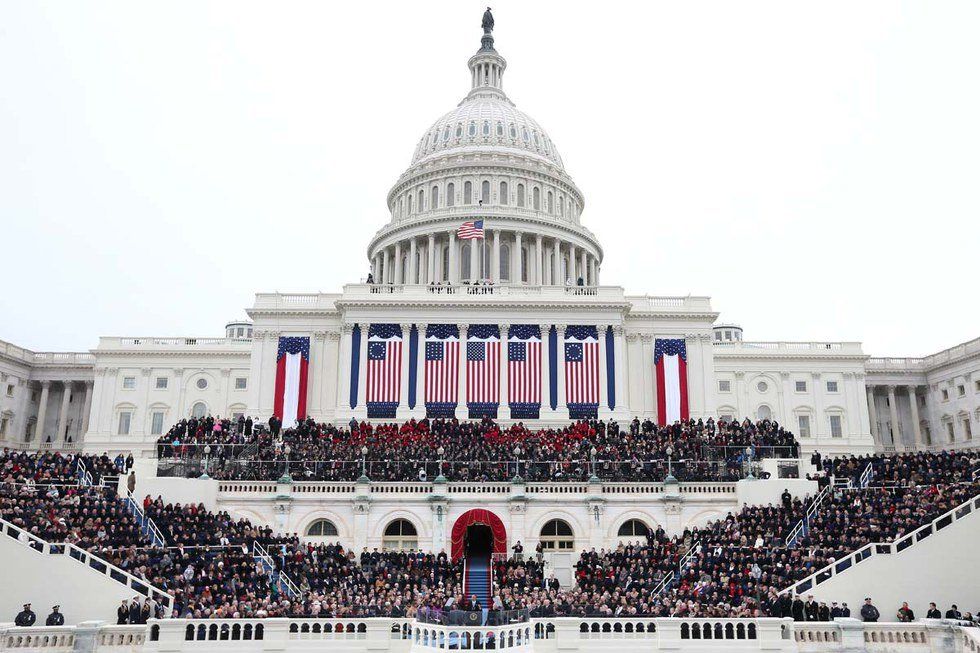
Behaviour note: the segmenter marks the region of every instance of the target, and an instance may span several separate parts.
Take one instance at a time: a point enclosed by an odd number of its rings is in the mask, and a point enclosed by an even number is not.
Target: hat
[[[27,608],[31,606],[31,603],[26,603],[22,605],[24,606],[23,607]]]
[[[52,609],[55,610],[56,610],[60,609],[60,605],[54,605]]]

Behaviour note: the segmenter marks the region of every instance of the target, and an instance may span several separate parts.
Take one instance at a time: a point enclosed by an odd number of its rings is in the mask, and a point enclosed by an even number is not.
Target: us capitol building
[[[190,415],[252,416],[264,422],[275,412],[283,342],[300,342],[305,362],[299,403],[317,421],[345,423],[351,419],[404,420],[438,414],[464,418],[488,415],[535,425],[567,423],[570,418],[593,416],[627,422],[634,417],[664,422],[685,415],[695,418],[774,418],[795,432],[806,449],[834,452],[971,446],[980,418],[980,338],[921,359],[868,358],[858,342],[748,342],[739,326],[720,323],[708,297],[632,295],[602,279],[603,246],[588,228],[584,194],[566,170],[556,145],[542,126],[518,108],[504,91],[505,58],[495,50],[491,26],[485,27],[480,49],[468,60],[470,88],[459,104],[424,130],[407,168],[387,194],[390,217],[366,246],[373,283],[350,283],[336,293],[300,294],[259,293],[247,313],[251,321],[228,323],[224,337],[102,337],[91,353],[37,353],[0,341],[0,446],[148,451],[173,422]],[[469,364],[443,360],[441,389],[426,384],[432,358],[441,355],[431,343],[495,342],[490,393],[476,401],[465,375]],[[516,341],[541,345],[532,389],[513,387],[509,368]],[[683,350],[682,395],[662,387],[663,375],[655,363],[664,350]],[[383,389],[370,377],[369,342],[399,343],[382,355],[401,357],[386,369]],[[580,365],[591,364],[587,386],[569,377],[569,343],[582,343]],[[456,237],[463,222],[483,220],[485,240]]]

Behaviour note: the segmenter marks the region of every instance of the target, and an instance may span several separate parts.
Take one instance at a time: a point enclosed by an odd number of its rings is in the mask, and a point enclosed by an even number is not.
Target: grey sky
[[[637,294],[710,294],[722,320],[741,323],[748,339],[861,340],[872,355],[924,355],[978,335],[977,268],[980,163],[979,2],[527,2],[494,2],[496,47],[509,61],[503,85],[512,99],[546,128],[587,199],[583,220],[604,244],[603,280]],[[333,291],[365,274],[367,240],[388,218],[384,198],[428,126],[463,98],[469,83],[466,60],[478,47],[483,3],[137,2],[0,2],[0,338],[37,350],[89,349],[100,335],[216,335],[262,291]]]

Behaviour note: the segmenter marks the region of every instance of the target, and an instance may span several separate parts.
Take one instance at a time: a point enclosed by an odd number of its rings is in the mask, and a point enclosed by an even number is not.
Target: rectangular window
[[[14,396],[14,385],[12,384],[8,384],[6,390],[6,394],[9,398]]]
[[[838,392],[838,381],[827,381],[826,388],[827,388],[827,392],[834,393]]]
[[[119,419],[118,434],[123,435],[128,435],[130,432],[132,413],[128,411],[120,412]]]
[[[980,392],[980,380],[976,380],[978,381],[975,381],[975,392]]]
[[[151,424],[151,435],[161,435],[163,431],[164,417],[164,413],[159,411],[152,413]]]
[[[730,380],[719,380],[719,392],[731,392],[731,384]]]
[[[960,397],[964,397],[966,393],[964,385],[959,385],[958,388],[958,394]]]
[[[798,415],[799,433],[800,437],[811,437],[810,426],[810,417],[807,415]]]
[[[944,401],[948,401],[949,399],[949,393],[948,389],[943,388],[941,392],[942,400]]]
[[[155,380],[155,388],[159,390],[163,390],[168,388],[168,377],[157,377]]]
[[[247,377],[236,377],[235,382],[235,390],[245,390],[247,387]]]
[[[796,392],[804,393],[807,392],[807,381],[795,381],[795,388]]]
[[[135,389],[136,385],[136,377],[123,377],[123,389]]]
[[[949,444],[955,442],[955,437],[954,424],[950,421],[946,422],[946,426],[948,437]]]
[[[6,436],[8,427],[8,421],[9,421],[7,417],[2,417],[4,418],[0,418],[0,436]]]
[[[830,422],[831,436],[835,438],[842,438],[842,419],[840,415],[830,415]]]
[[[972,427],[971,422],[969,417],[965,417],[963,421],[964,431],[965,437],[968,441],[972,439]]]
[[[31,402],[34,403],[38,403],[39,399],[39,396],[37,391],[32,391],[31,394]]]

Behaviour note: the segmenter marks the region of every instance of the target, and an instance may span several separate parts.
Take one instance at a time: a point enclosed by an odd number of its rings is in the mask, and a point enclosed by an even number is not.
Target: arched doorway
[[[505,526],[498,516],[489,510],[481,509],[473,509],[462,514],[454,523],[451,535],[451,558],[455,561],[467,554],[468,542],[470,547],[482,547],[489,543],[487,548],[489,553],[498,554],[506,554],[507,547]]]

